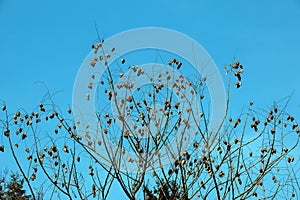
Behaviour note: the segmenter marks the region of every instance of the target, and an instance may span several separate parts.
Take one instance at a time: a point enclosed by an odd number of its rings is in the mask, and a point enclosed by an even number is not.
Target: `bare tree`
[[[210,126],[211,119],[208,94],[206,83],[210,81],[210,77],[191,76],[187,78],[178,71],[185,68],[184,61],[170,57],[164,66],[154,64],[149,68],[131,64],[125,71],[125,57],[110,66],[108,61],[115,50],[113,46],[108,53],[103,47],[104,40],[92,46],[96,57],[89,62],[91,68],[105,67],[104,75],[99,80],[95,80],[95,74],[91,74],[90,82],[85,83],[88,89],[97,88],[97,109],[93,115],[97,122],[95,127],[87,121],[74,120],[76,117],[70,107],[62,112],[53,100],[53,96],[49,91],[35,109],[30,113],[21,108],[12,114],[7,111],[6,104],[2,101],[1,127],[7,146],[0,145],[0,151],[10,151],[27,185],[33,199],[38,199],[38,191],[41,190],[50,197],[87,199],[91,198],[106,199],[111,192],[112,183],[117,182],[130,200],[142,198],[150,200],[175,199],[247,199],[255,197],[262,199],[272,199],[276,198],[289,199],[296,196],[299,190],[298,159],[291,154],[297,146],[300,132],[296,120],[285,111],[289,98],[280,101],[267,110],[254,108],[252,100],[247,109],[236,116],[229,116],[230,94],[233,84],[238,90],[242,84],[243,67],[238,61],[224,68],[228,78],[226,112],[220,125],[212,130]],[[142,80],[146,83],[142,88],[135,83]],[[89,101],[92,94],[86,93],[86,101]],[[76,108],[83,111],[84,107]],[[43,188],[38,187],[43,183]]]

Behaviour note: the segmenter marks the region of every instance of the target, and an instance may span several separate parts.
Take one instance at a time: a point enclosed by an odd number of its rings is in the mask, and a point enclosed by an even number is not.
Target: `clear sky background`
[[[230,0],[226,1],[216,0],[193,0],[189,1],[167,0],[154,0],[102,1],[98,0],[82,1],[57,0],[47,1],[29,0],[25,1],[9,0],[0,0],[0,99],[5,101],[11,112],[20,107],[30,110],[38,104],[45,92],[44,86],[34,83],[38,81],[44,81],[52,92],[63,90],[63,92],[58,95],[56,101],[63,106],[71,105],[73,84],[78,70],[82,61],[91,50],[91,44],[98,38],[93,24],[96,20],[101,35],[107,38],[112,35],[129,29],[148,26],[164,27],[179,31],[193,38],[201,44],[213,58],[222,73],[223,65],[229,64],[234,56],[246,66],[242,90],[233,93],[235,111],[246,105],[253,98],[258,107],[265,107],[280,99],[289,95],[294,91],[294,95],[287,109],[300,119],[300,66],[299,62],[300,54],[300,0]],[[4,166],[2,161],[0,160],[0,165]],[[111,199],[118,198],[112,195]]]

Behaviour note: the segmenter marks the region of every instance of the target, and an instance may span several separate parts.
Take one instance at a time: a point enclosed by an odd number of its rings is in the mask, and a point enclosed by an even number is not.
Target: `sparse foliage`
[[[11,174],[10,180],[6,180],[6,177],[1,177],[0,184],[0,199],[10,200],[27,200],[31,199],[31,195],[27,195],[26,192],[27,191],[23,188],[24,180],[20,178],[21,177],[17,174]]]

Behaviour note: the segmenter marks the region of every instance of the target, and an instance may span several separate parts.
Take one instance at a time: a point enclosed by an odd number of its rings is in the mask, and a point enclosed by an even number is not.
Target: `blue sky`
[[[201,44],[213,58],[221,72],[224,64],[229,64],[234,56],[245,65],[245,77],[242,90],[233,93],[235,110],[248,104],[249,100],[253,99],[258,107],[264,107],[295,92],[287,109],[300,118],[300,85],[299,81],[300,67],[299,61],[300,53],[300,0],[231,0],[227,1],[205,0],[180,1],[174,0],[160,0],[144,1],[140,0],[120,1],[98,1],[94,0],[86,1],[60,1],[56,0],[48,1],[29,0],[25,1],[0,0],[0,99],[5,101],[11,112],[20,107],[30,110],[37,104],[45,93],[43,86],[35,83],[37,81],[44,81],[51,91],[63,91],[56,97],[57,102],[63,106],[71,104],[73,84],[78,70],[82,61],[91,50],[90,45],[98,38],[93,24],[96,20],[101,35],[107,38],[112,35],[129,29],[148,26],[164,27],[179,31],[193,38]]]

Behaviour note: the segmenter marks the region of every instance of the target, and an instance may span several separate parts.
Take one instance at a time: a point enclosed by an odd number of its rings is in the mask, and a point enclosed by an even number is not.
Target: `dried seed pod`
[[[233,127],[236,128],[239,123],[238,120],[236,121],[235,122]]]
[[[293,190],[292,197],[295,197],[295,192]]]
[[[182,65],[182,63],[180,61],[177,65],[177,69],[180,69]]]
[[[289,163],[290,163],[294,161],[294,157],[292,155],[290,158],[289,156],[287,160],[288,162]]]
[[[112,96],[112,92],[110,90],[108,93],[108,99],[111,100]]]
[[[276,172],[279,172],[280,170],[280,168],[276,168]]]
[[[262,148],[261,151],[263,153],[267,152],[267,149],[266,148]]]
[[[236,145],[239,141],[240,143],[240,138],[238,138],[234,140],[234,142]]]
[[[26,132],[25,134],[24,132],[22,135],[22,140],[24,140],[27,136]]]
[[[259,181],[258,180],[257,185],[262,186],[263,184],[263,182]]]
[[[298,128],[298,123],[294,123],[296,124],[293,124],[292,129],[293,131],[297,126]]]
[[[231,144],[229,142],[227,145],[227,150],[229,151],[231,148]]]
[[[235,84],[237,88],[240,88],[242,86],[242,82],[237,81]]]
[[[37,174],[33,173],[30,178],[31,178],[32,182],[33,181],[36,179],[36,175]]]
[[[219,177],[222,177],[220,178],[224,177],[225,174],[222,170],[219,174]]]
[[[96,196],[96,187],[94,183],[92,186],[92,192],[94,199]]]
[[[54,113],[53,113],[49,115],[49,118],[52,119],[54,118]],[[47,120],[47,119],[46,118],[46,120]]]
[[[11,136],[10,135],[10,131],[11,130],[7,129],[4,131],[4,135],[7,137]]]
[[[90,60],[90,64],[93,68],[96,64],[98,62],[96,60],[92,60],[91,62]]]
[[[292,123],[294,121],[294,117],[292,115],[290,119],[291,121]]]
[[[235,62],[232,66],[231,64],[232,68],[237,69],[238,69],[239,65],[240,67],[240,62],[236,61],[238,62]]]
[[[200,144],[199,142],[194,142],[193,146],[195,147],[193,148],[197,148],[201,145]]]
[[[128,96],[126,99],[126,101],[131,102],[133,101],[133,97],[132,96]]]
[[[108,131],[105,127],[103,131],[105,135],[106,133],[107,135]]]
[[[276,130],[275,132],[275,129],[273,129],[269,132],[271,132],[271,134],[275,134]]]
[[[66,145],[64,145],[63,151],[67,153],[69,153],[68,146]]]
[[[272,148],[271,150],[271,154],[276,154],[276,149]]]
[[[240,74],[235,74],[238,79],[238,81],[241,81],[242,79]]]
[[[241,186],[242,182],[240,176],[238,179],[238,182]]]
[[[241,69],[237,71],[238,74],[242,74],[244,71],[245,70]]]

